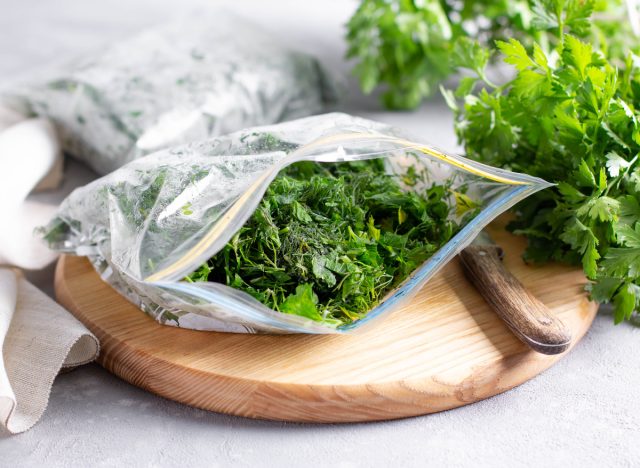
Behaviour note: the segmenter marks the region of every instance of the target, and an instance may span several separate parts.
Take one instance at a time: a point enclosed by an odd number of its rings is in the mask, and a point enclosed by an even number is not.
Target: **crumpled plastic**
[[[61,252],[87,256],[103,279],[160,322],[186,328],[235,332],[311,333],[343,333],[360,327],[408,300],[445,264],[463,248],[494,218],[522,199],[550,185],[541,179],[488,166],[440,151],[425,143],[409,139],[400,131],[379,123],[343,114],[334,113],[301,119],[276,125],[252,128],[227,135],[161,151],[132,162],[109,175],[73,192],[63,203],[56,218],[40,233],[50,247]],[[284,167],[299,161],[334,162],[361,160],[384,157],[388,174],[402,177],[410,167],[425,174],[429,182],[447,183],[453,191],[447,202],[456,207],[456,193],[464,192],[467,202],[479,207],[478,213],[448,242],[390,293],[361,320],[337,328],[302,317],[271,310],[246,293],[218,283],[208,282],[189,283],[182,279],[223,248],[254,212],[270,183]],[[425,189],[417,185],[410,190]]]
[[[163,148],[227,133],[251,126],[269,124],[318,113],[336,97],[333,83],[317,60],[308,55],[288,50],[248,21],[222,10],[191,16],[147,30],[127,40],[113,44],[101,52],[87,55],[73,62],[42,73],[30,83],[4,91],[1,98],[8,104],[27,108],[35,115],[52,119],[65,151],[88,164],[100,174],[106,174],[139,157]]]

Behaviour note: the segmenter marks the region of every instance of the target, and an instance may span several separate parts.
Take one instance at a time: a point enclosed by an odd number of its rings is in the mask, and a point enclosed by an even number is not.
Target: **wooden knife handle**
[[[544,354],[558,354],[567,350],[571,342],[571,334],[562,321],[555,317],[551,311],[525,288],[504,266],[501,260],[503,253],[501,247],[490,245],[471,245],[463,250],[459,255],[467,278],[471,281],[484,298],[504,321],[515,335],[534,350]]]

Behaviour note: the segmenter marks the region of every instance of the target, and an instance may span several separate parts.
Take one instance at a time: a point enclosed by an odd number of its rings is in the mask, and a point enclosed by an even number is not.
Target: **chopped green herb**
[[[193,214],[192,207],[191,203],[189,202],[190,203],[186,203],[181,209],[182,214],[186,215],[187,216]]]
[[[382,160],[334,164],[298,163],[289,167],[274,180],[254,214],[221,251],[188,277],[187,281],[215,281],[245,291],[272,309],[285,313],[303,316],[333,326],[349,323],[361,318],[395,286],[402,281],[453,236],[459,226],[449,218],[453,208],[448,203],[448,186],[433,185],[422,193],[404,188],[400,178],[385,174]],[[413,170],[412,177],[418,177]]]

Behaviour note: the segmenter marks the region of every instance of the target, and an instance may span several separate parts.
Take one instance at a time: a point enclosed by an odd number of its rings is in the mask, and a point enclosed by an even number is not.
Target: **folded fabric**
[[[273,123],[319,112],[334,93],[325,73],[316,60],[307,55],[287,50],[246,21],[228,13],[217,11],[191,17],[149,30],[108,48],[99,54],[88,55],[34,83],[5,93],[5,98],[29,108],[34,114],[52,119],[59,133],[64,150],[87,163],[99,173],[105,174],[140,156],[176,144],[226,133],[250,126]]]
[[[85,327],[51,299],[28,282],[15,270],[5,267],[0,269],[0,430],[16,433],[25,431],[38,421],[46,408],[53,380],[63,367],[71,367],[93,361],[98,353],[98,341]],[[32,191],[56,187],[62,178],[62,156],[55,131],[51,123],[44,119],[28,119],[23,112],[14,108],[0,106],[0,205],[7,219],[0,230],[0,265],[11,265],[29,269],[39,269],[53,261],[57,255],[43,246],[33,235],[33,228],[49,218],[57,207],[26,200]]]
[[[3,212],[10,222],[6,222],[0,230],[0,263],[31,269],[43,268],[57,257],[33,237],[33,229],[49,219],[56,210],[55,206],[26,201],[27,196],[36,188],[51,187],[57,186],[62,176],[62,164],[60,147],[52,125],[46,119],[30,119],[19,121],[19,115],[15,115],[13,120],[18,122],[0,131],[0,201]],[[11,123],[11,119],[6,118],[5,123]]]
[[[97,357],[99,346],[97,339],[79,322],[65,310],[10,268],[1,268],[0,276],[0,428],[13,434],[26,431],[38,421],[46,408],[53,381],[62,368],[69,368],[90,362]]]

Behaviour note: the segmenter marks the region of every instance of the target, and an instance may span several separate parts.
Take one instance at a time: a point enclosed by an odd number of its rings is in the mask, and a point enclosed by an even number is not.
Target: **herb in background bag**
[[[333,81],[319,62],[312,56],[291,50],[274,40],[248,20],[223,10],[214,9],[194,15],[188,15],[142,31],[129,38],[110,44],[102,50],[87,54],[27,82],[0,89],[0,100],[54,122],[64,152],[86,163],[99,174],[107,174],[133,160],[162,149],[227,133],[251,126],[270,124],[317,113],[336,98]]]

